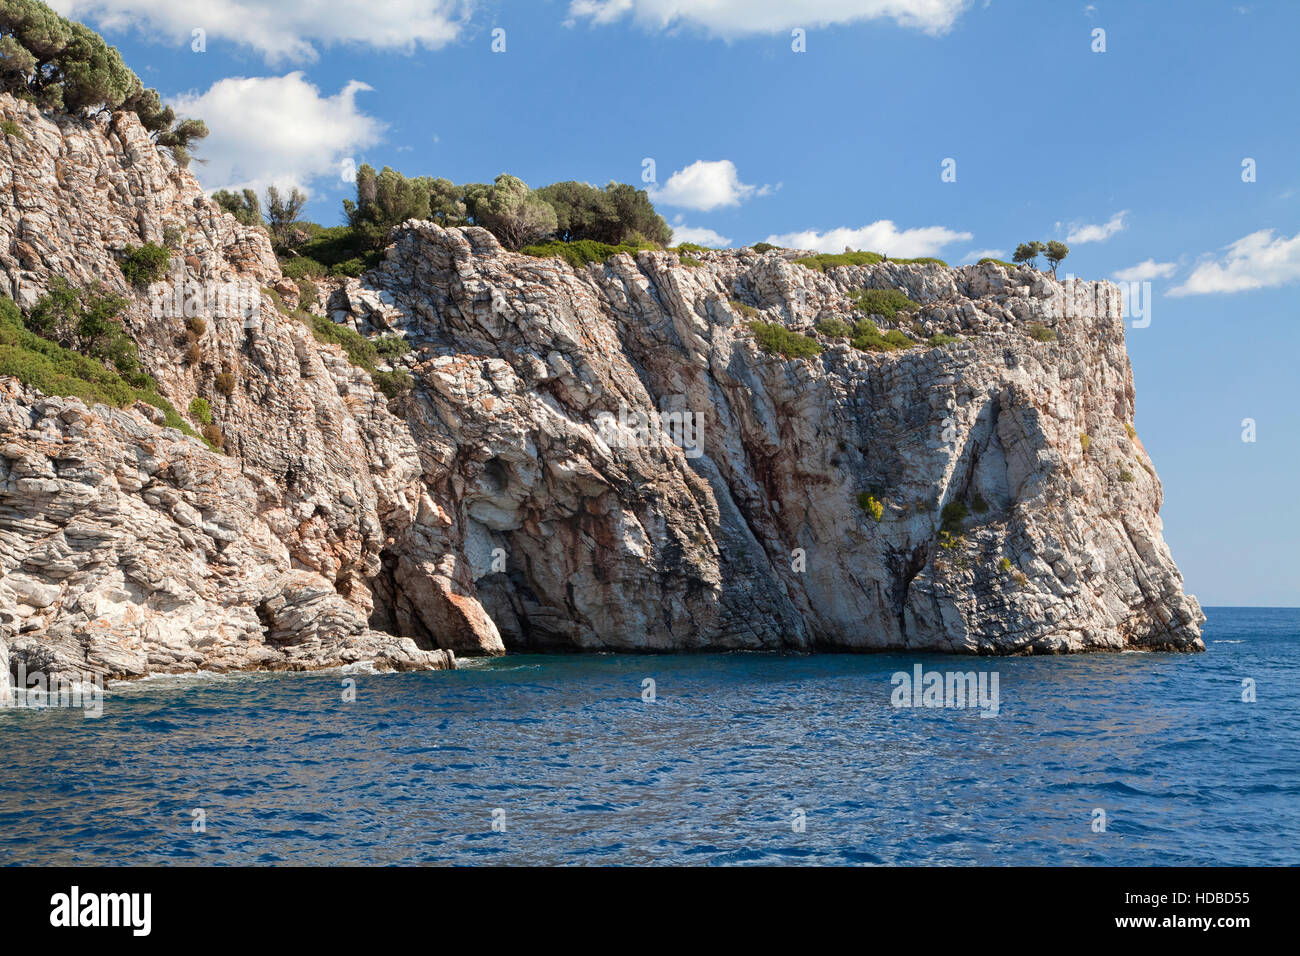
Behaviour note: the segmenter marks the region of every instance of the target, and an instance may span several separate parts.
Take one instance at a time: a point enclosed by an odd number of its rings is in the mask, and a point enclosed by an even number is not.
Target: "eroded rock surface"
[[[182,412],[203,396],[226,439],[226,456],[158,423],[148,409],[120,410],[38,395],[9,378],[0,388],[0,647],[27,660],[127,674],[211,667],[316,666],[371,658],[395,667],[444,666],[451,655],[522,649],[922,649],[996,654],[1133,648],[1199,650],[1201,616],[1160,535],[1161,484],[1133,428],[1134,391],[1117,288],[989,265],[955,268],[891,263],[818,272],[793,263],[793,251],[697,253],[698,267],[669,252],[647,252],[581,268],[505,252],[486,230],[411,222],[395,231],[383,265],[360,280],[328,281],[316,313],[375,340],[401,336],[413,350],[391,361],[414,376],[411,393],[389,401],[344,354],[260,292],[256,317],[206,312],[196,362],[181,317],[152,306],[177,283],[249,282],[293,306],[300,290],[281,275],[264,235],[220,213],[189,175],[151,145],[133,117],[60,125],[3,96],[0,110],[29,134],[6,138],[0,206],[0,288],[30,305],[55,275],[105,284],[134,299],[125,321],[161,391]],[[900,289],[925,307],[903,329],[921,340],[938,331],[962,336],[956,344],[876,354],[836,341],[814,358],[789,360],[759,350],[748,322],[756,318],[810,334],[818,320],[859,318],[846,294],[861,288]],[[179,236],[176,273],[149,291],[127,289],[115,259],[124,245]],[[638,415],[688,413],[696,431],[637,430]],[[1055,331],[1054,342],[1030,337],[1031,322]]]

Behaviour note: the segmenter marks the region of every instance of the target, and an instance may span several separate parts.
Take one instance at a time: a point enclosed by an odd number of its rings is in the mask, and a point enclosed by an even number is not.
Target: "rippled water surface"
[[[931,655],[522,656],[469,664],[461,671],[397,675],[306,674],[163,678],[112,686],[98,721],[74,711],[0,711],[0,860],[6,863],[261,863],[334,864],[509,863],[1300,864],[1300,610],[1208,609],[1207,654],[1190,656],[1136,654],[979,660]],[[920,662],[927,669],[998,671],[1001,713],[982,719],[977,710],[893,708],[890,677]],[[1256,703],[1242,703],[1242,678],[1256,681]],[[346,678],[356,680],[356,702],[341,700]],[[1097,807],[1107,814],[1107,832],[1092,832]],[[191,831],[196,808],[206,813],[206,833]],[[644,679],[654,679],[657,701],[642,701]],[[505,832],[493,830],[493,810],[504,810]],[[803,812],[807,829],[795,833],[796,810]]]

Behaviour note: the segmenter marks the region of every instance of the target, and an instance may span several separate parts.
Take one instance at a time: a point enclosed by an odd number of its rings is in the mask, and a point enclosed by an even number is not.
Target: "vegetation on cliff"
[[[59,312],[60,303],[39,314],[40,304],[25,318],[15,303],[7,297],[0,297],[0,375],[8,375],[48,395],[77,397],[87,404],[102,403],[125,408],[139,401],[163,411],[166,424],[190,435],[196,434],[169,402],[158,394],[153,380],[137,371],[126,376],[111,366],[111,362],[72,349],[32,330],[36,328],[51,330],[41,316]],[[69,295],[81,298],[71,287],[54,297],[65,306]],[[91,323],[97,323],[104,313],[92,307]],[[121,340],[109,337],[115,344],[105,351],[115,355]],[[130,343],[129,353],[133,361],[135,346]],[[51,288],[63,280],[55,279]]]
[[[178,119],[171,107],[163,104],[157,90],[145,87],[139,77],[125,65],[118,51],[87,26],[66,19],[38,0],[0,0],[0,89],[45,109],[73,113],[124,110],[133,111],[158,145],[170,149],[179,164],[188,165],[191,145],[208,134],[207,126],[199,119]]]
[[[346,225],[328,227],[298,219],[307,198],[296,188],[285,196],[271,187],[262,202],[253,190],[215,192],[212,199],[243,224],[264,226],[271,238],[285,274],[291,277],[356,276],[375,265],[393,227],[410,219],[428,219],[444,226],[478,225],[491,231],[506,248],[541,257],[558,255],[575,266],[603,260],[618,252],[663,248],[671,239],[672,231],[643,190],[613,181],[603,188],[571,180],[532,190],[519,178],[503,173],[491,183],[455,184],[445,178],[408,177],[388,167],[378,172],[364,164],[356,173],[356,197],[342,202]]]

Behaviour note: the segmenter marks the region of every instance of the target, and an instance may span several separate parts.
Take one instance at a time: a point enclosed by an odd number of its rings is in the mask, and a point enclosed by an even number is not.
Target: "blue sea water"
[[[160,678],[111,686],[100,720],[70,710],[0,711],[0,861],[7,864],[1066,864],[1202,865],[1300,864],[1300,609],[1210,608],[1204,655],[1106,654],[1046,658],[978,659],[931,655],[510,656],[448,672],[389,675],[327,673]],[[919,663],[927,670],[998,672],[1000,713],[988,719],[974,709],[893,707],[891,675]],[[1242,701],[1245,678],[1255,681],[1256,702]],[[356,681],[356,701],[342,700],[348,678]],[[642,700],[646,677],[655,682],[655,701]],[[1098,808],[1106,813],[1105,832],[1093,831]],[[205,832],[195,832],[195,810],[203,810]]]

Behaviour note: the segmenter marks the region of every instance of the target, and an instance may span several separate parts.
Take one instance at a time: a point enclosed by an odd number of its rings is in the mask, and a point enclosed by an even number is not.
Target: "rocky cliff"
[[[794,251],[645,252],[583,267],[505,252],[490,233],[411,221],[396,230],[381,266],[361,279],[332,282],[317,312],[374,340],[404,338],[414,389],[389,401],[338,347],[317,341],[263,234],[222,214],[127,114],[91,122],[44,118],[28,105],[0,96],[0,111],[25,133],[4,138],[0,190],[0,291],[30,305],[57,274],[133,296],[125,323],[163,394],[181,411],[203,396],[226,438],[226,455],[161,424],[151,408],[116,409],[37,394],[12,378],[0,382],[0,652],[48,670],[86,668],[115,676],[210,667],[309,667],[364,660],[400,667],[448,666],[453,654],[494,654],[517,649],[905,649],[997,654],[1139,648],[1199,650],[1201,616],[1161,539],[1159,479],[1133,428],[1134,391],[1117,288],[989,264],[962,268],[886,263],[816,272],[794,263]],[[859,289],[899,289],[924,307],[907,319],[912,336],[955,335],[956,343],[871,353],[823,335],[820,355],[790,360],[761,350],[749,325],[755,318],[812,335],[815,322],[858,317],[850,296]],[[197,355],[183,334],[187,319],[157,309],[179,283],[205,288],[237,281],[258,289],[253,316],[204,307]],[[177,271],[147,293],[127,287],[116,261],[125,245],[169,240],[177,250]],[[1036,322],[1056,333],[1050,342],[1029,335]]]

